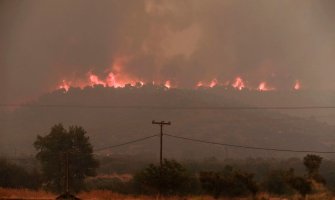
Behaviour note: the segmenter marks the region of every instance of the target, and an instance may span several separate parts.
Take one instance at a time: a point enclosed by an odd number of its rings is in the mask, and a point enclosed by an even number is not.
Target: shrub
[[[173,160],[167,160],[165,159],[162,166],[156,165],[151,164],[146,168],[134,175],[134,184],[139,193],[150,194],[156,194],[158,193],[164,195],[182,195],[191,193],[191,191],[197,190],[197,182],[195,176],[189,173],[186,168],[179,163]]]
[[[308,173],[308,177],[311,179],[315,180],[316,182],[325,184],[326,182],[324,178],[319,174],[319,171],[322,161],[323,158],[317,155],[308,154],[310,155],[306,155],[303,160],[303,164],[304,164]]]
[[[253,174],[248,173],[240,170],[237,170],[230,166],[226,166],[224,170],[219,172],[200,172],[200,181],[203,189],[207,193],[211,195],[216,198],[223,196],[227,196],[232,197],[248,195],[249,194],[256,195],[258,189],[257,185],[253,179]]]
[[[306,178],[298,176],[296,176],[294,171],[295,170],[291,169],[287,172],[287,180],[290,186],[295,190],[305,199],[306,195],[312,193],[312,183]]]
[[[285,195],[292,194],[293,192],[290,186],[287,181],[287,172],[282,170],[273,170],[275,171],[271,171],[266,177],[262,185],[263,185],[264,189],[271,194],[281,195]]]
[[[22,188],[37,189],[41,186],[41,181],[40,174],[35,170],[31,172],[30,172],[19,166],[15,164],[10,163],[6,160],[4,159],[0,159],[0,187],[9,188]]]

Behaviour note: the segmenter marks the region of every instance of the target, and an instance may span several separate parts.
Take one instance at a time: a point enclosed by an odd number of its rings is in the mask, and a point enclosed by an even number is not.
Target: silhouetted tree
[[[37,189],[39,188],[41,184],[40,175],[36,170],[31,171],[28,171],[22,167],[15,164],[11,163],[4,159],[0,159],[0,187],[7,188],[24,188]]]
[[[275,171],[270,171],[267,175],[263,183],[263,188],[271,194],[281,195],[290,194],[293,192],[287,180],[287,172],[283,170],[273,170]]]
[[[203,190],[213,196],[213,197],[217,199],[218,198],[222,195],[224,186],[227,185],[226,183],[221,176],[222,176],[220,173],[211,171],[209,172],[200,172],[199,176],[202,188],[203,188]]]
[[[307,194],[310,194],[312,191],[312,183],[307,179],[303,177],[297,176],[295,174],[293,169],[291,169],[287,172],[286,177],[287,181],[293,189],[294,189],[301,195],[303,199],[305,199]]]
[[[200,181],[203,189],[215,198],[219,198],[221,196],[230,196],[230,197],[247,195],[250,194],[255,196],[258,191],[258,187],[256,183],[253,179],[253,174],[252,174],[235,169],[230,166],[226,166],[223,171],[217,172],[200,172]]]
[[[93,149],[85,130],[81,127],[77,126],[71,126],[67,131],[61,123],[52,127],[50,133],[43,137],[38,135],[34,145],[37,151],[36,158],[40,161],[46,188],[52,191],[57,192],[62,192],[65,184],[66,154],[68,154],[69,168],[69,179],[70,191],[77,192],[84,188],[84,179],[88,176],[93,176],[97,173],[95,171],[98,166],[98,162],[93,156]]]
[[[298,191],[301,196],[305,199],[306,195],[311,193],[312,191],[312,187],[310,182],[304,178],[302,177],[295,177],[290,180],[290,185],[297,191]]]
[[[196,189],[196,181],[195,177],[188,172],[186,168],[179,163],[173,160],[167,160],[165,159],[162,164],[162,166],[151,164],[146,168],[136,174],[135,173],[134,181],[135,183],[142,193],[155,194],[159,193],[165,195],[173,195],[177,194],[180,195],[189,193],[192,189]]]
[[[308,173],[308,177],[320,183],[325,183],[325,179],[319,174],[319,169],[321,165],[322,161],[322,157],[321,157],[317,155],[313,155],[309,154],[310,155],[305,156],[303,160],[303,162],[305,166]]]

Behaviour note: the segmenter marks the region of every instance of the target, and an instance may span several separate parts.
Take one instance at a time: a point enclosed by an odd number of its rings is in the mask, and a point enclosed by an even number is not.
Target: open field
[[[169,197],[147,196],[139,196],[125,195],[114,193],[110,191],[98,190],[87,192],[83,192],[77,195],[80,198],[84,200],[154,200],[158,199],[167,200],[216,200],[209,196],[191,196],[181,197],[175,196]],[[14,189],[0,188],[0,200],[9,199],[24,200],[28,199],[29,200],[42,200],[55,199],[57,195],[40,190],[36,191],[24,189]],[[262,200],[298,200],[301,198],[297,195],[289,197],[271,197],[267,194],[263,193],[258,195],[257,199]],[[310,195],[305,200],[335,200],[335,196],[325,193],[320,193],[316,194]],[[244,197],[246,198],[220,198],[220,200],[251,200],[252,198]]]
[[[36,190],[20,189],[16,189],[0,188],[0,199],[4,199],[8,198],[9,199],[55,199],[56,195],[40,190],[34,191]]]

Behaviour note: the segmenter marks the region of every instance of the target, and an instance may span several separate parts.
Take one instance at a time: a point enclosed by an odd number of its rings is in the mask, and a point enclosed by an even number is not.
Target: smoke
[[[209,81],[215,78],[221,81],[233,80],[237,76],[242,76],[251,84],[257,84],[261,81],[266,81],[278,87],[292,84],[298,78],[304,87],[314,89],[332,89],[335,85],[333,81],[335,58],[335,29],[333,25],[335,3],[331,0],[320,1],[304,0],[293,1],[285,0],[262,0],[254,1],[232,0],[223,1],[219,0],[204,1],[200,0],[133,0],[67,1],[63,0],[55,1],[23,1],[11,0],[0,2],[0,49],[1,97],[6,96],[8,101],[22,101],[52,90],[63,80],[80,80],[86,77],[88,72],[93,72],[102,77],[107,76],[110,71],[126,74],[131,77],[149,82],[171,80],[173,84],[183,87],[192,87],[199,81]]]

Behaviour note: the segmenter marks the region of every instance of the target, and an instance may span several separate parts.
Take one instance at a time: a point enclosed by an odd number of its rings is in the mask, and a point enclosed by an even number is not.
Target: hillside
[[[122,143],[131,140],[159,133],[159,127],[151,124],[151,120],[163,120],[172,122],[172,126],[165,127],[165,132],[169,134],[217,142],[251,146],[259,146],[268,148],[309,149],[323,151],[334,150],[334,127],[310,117],[305,118],[289,115],[288,111],[248,109],[215,109],[215,107],[234,107],[254,105],[294,105],[298,102],[309,104],[307,97],[314,96],[306,93],[291,93],[276,92],[262,93],[253,91],[231,91],[220,88],[191,90],[181,89],[169,89],[153,86],[117,88],[105,88],[99,87],[80,89],[72,88],[66,93],[60,90],[44,95],[34,102],[29,103],[28,107],[20,107],[10,111],[2,111],[0,151],[6,154],[30,154],[34,152],[32,144],[38,134],[42,135],[47,134],[51,126],[57,123],[62,123],[66,126],[71,125],[81,125],[87,130],[93,143],[96,148]],[[164,153],[166,157],[198,158],[215,156],[219,158],[258,156],[292,156],[292,154],[237,149],[189,142],[165,137],[164,144]],[[101,152],[101,154],[142,154],[154,156],[158,156],[158,138],[153,138],[149,140],[134,144]],[[35,105],[45,105],[40,107]]]

